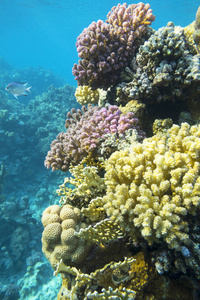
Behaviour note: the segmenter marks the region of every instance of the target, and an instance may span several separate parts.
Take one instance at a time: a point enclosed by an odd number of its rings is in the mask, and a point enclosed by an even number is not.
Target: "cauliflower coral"
[[[194,126],[190,127],[187,123],[182,123],[181,127],[174,125],[165,132],[159,133],[150,138],[146,138],[142,144],[137,142],[133,143],[131,147],[122,151],[118,151],[112,154],[108,160],[106,166],[105,182],[107,186],[107,192],[103,199],[104,203],[104,207],[111,220],[117,221],[120,225],[133,239],[137,239],[141,236],[147,240],[149,245],[163,240],[167,243],[169,248],[180,250],[180,248],[183,244],[187,244],[189,229],[189,216],[195,216],[200,205],[200,126]]]

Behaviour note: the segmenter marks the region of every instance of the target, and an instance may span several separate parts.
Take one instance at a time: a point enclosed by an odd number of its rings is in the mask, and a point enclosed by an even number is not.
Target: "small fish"
[[[26,83],[14,82],[10,82],[12,83],[9,83],[5,89],[7,91],[11,94],[17,99],[18,99],[18,96],[27,96],[29,92],[30,93],[31,93],[30,91],[31,85],[30,87],[26,87],[27,83],[28,85],[27,81]]]

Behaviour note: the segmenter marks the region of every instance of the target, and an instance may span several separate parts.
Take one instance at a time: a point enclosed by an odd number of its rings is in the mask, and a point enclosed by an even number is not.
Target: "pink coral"
[[[120,109],[116,106],[111,106],[111,105],[106,108],[104,107],[101,108],[97,106],[89,106],[87,110],[85,106],[82,107],[82,111],[73,109],[67,114],[68,118],[66,121],[66,132],[61,132],[57,137],[57,139],[52,142],[51,149],[48,153],[45,162],[45,166],[54,170],[60,169],[63,171],[68,171],[70,163],[77,164],[92,151],[105,140],[106,134],[120,134],[124,135],[126,130],[130,128],[134,128],[138,130],[140,136],[144,135],[137,126],[138,119],[134,118],[134,114],[130,112],[125,115],[121,113]]]
[[[77,39],[76,48],[77,46],[78,55],[81,59],[78,64],[74,64],[73,69],[73,74],[79,85],[88,85],[95,89],[99,87],[105,88],[112,84],[114,84],[120,79],[120,71],[128,65],[136,49],[142,42],[147,30],[147,25],[150,25],[155,18],[153,15],[149,4],[146,4],[140,3],[127,6],[126,3],[113,7],[111,11],[108,13],[106,23],[99,19],[97,22],[93,22],[89,27],[84,29]]]

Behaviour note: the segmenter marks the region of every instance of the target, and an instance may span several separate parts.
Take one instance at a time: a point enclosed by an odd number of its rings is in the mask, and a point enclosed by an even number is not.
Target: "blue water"
[[[4,58],[16,68],[21,68],[29,66],[39,66],[50,69],[65,78],[68,84],[76,85],[71,70],[74,63],[78,61],[75,45],[77,36],[93,21],[100,19],[105,20],[107,14],[111,7],[120,3],[113,0],[97,1],[89,0],[85,1],[47,0],[14,0],[10,1],[4,0],[0,0],[0,26],[1,30],[0,49],[0,56]],[[171,0],[167,1],[153,0],[149,2],[156,18],[155,22],[151,26],[156,29],[162,26],[165,26],[168,21],[173,21],[176,25],[185,26],[192,22],[195,18],[195,14],[199,4],[199,0]],[[127,1],[128,5],[134,2]]]

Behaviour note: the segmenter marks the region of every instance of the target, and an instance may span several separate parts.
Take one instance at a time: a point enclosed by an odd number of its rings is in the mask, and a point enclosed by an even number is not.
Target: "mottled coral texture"
[[[166,27],[163,27],[154,32],[144,44],[140,46],[136,55],[131,62],[130,75],[129,83],[121,82],[118,87],[122,94],[128,95],[128,100],[137,99],[145,103],[157,103],[169,101],[184,101],[199,97],[200,65],[200,61],[198,56],[193,54],[197,53],[194,48],[189,44],[184,32],[184,28],[175,25],[171,22],[169,22]],[[126,77],[126,82],[129,80]]]
[[[63,171],[67,171],[71,163],[76,165],[105,140],[107,134],[111,134],[124,135],[125,131],[130,128],[135,128],[139,134],[139,138],[142,138],[144,135],[139,129],[137,125],[138,120],[134,118],[134,114],[130,112],[125,115],[121,113],[120,109],[116,106],[110,106],[101,108],[97,106],[82,107],[82,111],[73,109],[67,116],[66,124],[67,132],[61,132],[57,137],[57,139],[52,142],[51,149],[48,153],[45,162],[45,166],[54,170],[60,169]]]
[[[79,85],[88,85],[95,89],[99,87],[101,88],[106,87],[117,82],[119,78],[120,71],[126,67],[130,61],[136,48],[144,41],[143,39],[147,31],[147,26],[156,18],[153,15],[149,4],[145,4],[141,3],[128,5],[125,3],[122,5],[114,6],[110,12],[108,13],[106,22],[100,20],[94,22],[84,29],[77,39],[76,45],[78,53],[78,55],[81,59],[78,64],[74,64],[73,69],[73,74]]]
[[[123,151],[119,151],[112,154],[106,165],[105,183],[107,186],[107,192],[103,199],[105,204],[104,207],[110,219],[119,223],[121,228],[127,232],[135,241],[142,236],[151,245],[155,242],[166,242],[169,248],[180,250],[182,245],[186,245],[189,240],[189,222],[190,218],[195,216],[200,206],[200,126],[194,126],[190,127],[187,123],[182,123],[181,127],[175,125],[163,133],[161,132],[150,138],[145,139],[142,144],[136,142],[130,148]]]

